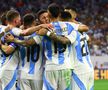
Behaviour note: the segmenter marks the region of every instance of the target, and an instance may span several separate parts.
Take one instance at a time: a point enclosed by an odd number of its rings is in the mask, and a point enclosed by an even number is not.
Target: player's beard
[[[21,26],[19,25],[15,26],[18,28]]]

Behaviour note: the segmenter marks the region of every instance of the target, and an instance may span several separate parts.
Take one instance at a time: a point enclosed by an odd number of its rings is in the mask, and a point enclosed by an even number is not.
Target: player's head
[[[7,25],[7,21],[6,16],[7,12],[4,12],[1,16],[1,21],[2,25]]]
[[[75,20],[77,16],[76,10],[74,9],[65,9],[65,11],[69,12],[71,14],[72,18],[72,20]]]
[[[49,20],[48,12],[45,10],[39,10],[37,14],[37,17],[39,21],[41,24],[45,24],[50,23],[50,18]]]
[[[48,13],[50,18],[58,18],[60,14],[60,8],[57,4],[53,3],[54,4],[50,4],[48,7]]]
[[[62,11],[64,12],[61,12],[60,19],[62,21],[71,21],[72,17],[70,13],[66,11]]]
[[[34,15],[32,14],[27,14],[25,15],[24,15],[23,19],[23,23],[24,27],[29,27],[37,25],[36,24],[36,20]]]
[[[21,18],[19,12],[18,12],[15,10],[9,10],[7,13],[6,18],[9,24],[11,24],[15,26],[20,26],[21,22]]]

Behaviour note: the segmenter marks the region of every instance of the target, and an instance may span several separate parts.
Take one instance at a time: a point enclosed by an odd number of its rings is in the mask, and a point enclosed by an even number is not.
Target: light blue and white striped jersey
[[[73,42],[75,42],[76,38],[76,30],[74,30],[74,27],[70,24],[66,22],[62,22],[58,21],[59,22],[54,22],[50,23],[54,26],[54,30],[55,32],[59,37],[59,35],[62,36],[60,35],[64,36],[63,35],[69,39],[71,43],[66,45],[64,45],[58,42],[59,43],[55,42],[46,36],[44,36],[45,53],[46,59],[47,57],[45,68],[47,70],[56,70],[69,69],[73,69],[73,62],[71,60],[71,55],[72,49],[71,47]]]
[[[37,44],[35,44],[29,47],[20,46],[19,54],[20,56],[20,69],[19,69],[21,73],[20,74],[20,78],[23,79],[27,79],[38,80],[42,80],[42,74],[43,70],[42,63],[43,62],[42,59],[42,52],[43,54],[42,49],[42,41],[40,36],[35,34],[35,33],[31,35],[30,34],[29,38],[33,38]],[[22,40],[28,39],[26,38],[29,36],[25,36],[25,37],[20,37],[20,40],[22,38]]]
[[[75,46],[73,53],[74,51],[74,59],[75,57],[74,61],[75,59],[74,70],[75,68],[74,72],[78,73],[81,74],[79,73],[84,73],[88,72],[93,71],[93,66],[91,62],[89,49],[88,46],[87,42],[89,38],[87,34],[84,32],[82,34],[79,32],[77,32],[77,38],[75,43],[74,44],[74,48]]]
[[[1,50],[0,57],[0,65],[1,71],[6,70],[16,70],[18,68],[19,58],[17,47],[17,45],[13,43],[6,43],[5,39],[4,41],[4,35],[1,39],[2,43],[8,45],[16,50],[12,53],[13,54],[7,55]],[[4,27],[3,25],[3,29],[1,26],[2,31],[4,29],[6,28],[6,25],[5,28]],[[11,34],[11,29],[10,32]]]
[[[4,30],[6,27],[7,26],[0,25],[0,33],[4,32]],[[0,57],[0,66],[1,66],[2,60],[2,58]],[[0,56],[1,56],[2,55],[2,51],[0,49]],[[0,67],[0,69],[1,69],[1,68]]]

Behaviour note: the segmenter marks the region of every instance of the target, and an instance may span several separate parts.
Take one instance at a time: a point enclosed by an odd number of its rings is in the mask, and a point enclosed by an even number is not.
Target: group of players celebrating
[[[75,20],[76,16],[74,15],[73,14],[72,10],[65,10],[61,12],[60,7],[56,4],[54,3],[49,5],[47,10],[40,10],[37,14],[37,21],[34,15],[29,13],[24,16],[22,20],[21,19],[19,12],[15,10],[10,10],[6,13],[5,17],[5,21],[2,21],[2,25],[0,25],[0,58],[0,81],[1,89],[4,90],[93,90],[94,82],[94,73],[92,64],[90,59],[90,55],[88,45],[87,43],[89,39],[88,35],[85,33],[89,28],[85,25]],[[21,21],[23,22],[21,26]]]

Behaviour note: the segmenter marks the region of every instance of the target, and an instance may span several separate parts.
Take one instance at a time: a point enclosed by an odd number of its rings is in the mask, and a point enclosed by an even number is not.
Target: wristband
[[[49,30],[46,35],[49,36],[50,36],[51,32]]]

